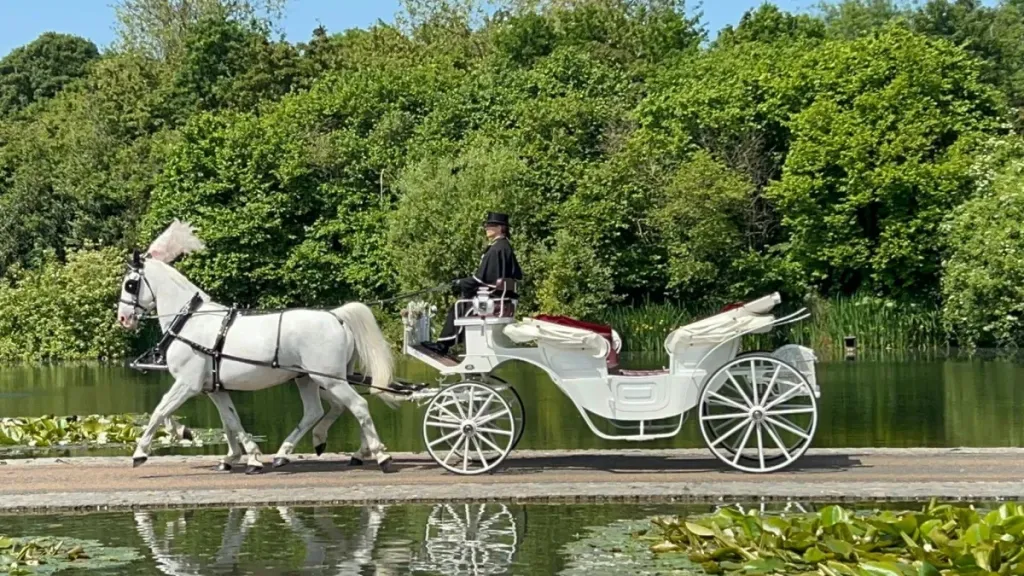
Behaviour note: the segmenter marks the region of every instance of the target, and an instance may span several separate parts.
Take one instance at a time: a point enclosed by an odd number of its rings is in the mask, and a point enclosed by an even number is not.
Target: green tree
[[[59,359],[91,359],[121,357],[127,351],[132,335],[118,326],[112,304],[118,297],[125,253],[115,248],[70,253],[66,264],[62,264],[50,253],[44,256],[42,266],[32,270],[14,269],[0,285],[0,354],[0,361]]]
[[[805,270],[809,281],[830,291],[852,292],[862,286],[895,295],[923,297],[936,291],[941,260],[938,226],[947,212],[968,198],[974,182],[969,172],[975,142],[999,130],[1004,111],[995,92],[980,80],[978,63],[947,42],[932,40],[892,25],[879,34],[849,42],[829,42],[802,61],[802,74],[790,76],[792,92],[805,92],[808,75],[815,77],[813,101],[794,115],[788,124],[792,135],[781,178],[769,187],[767,195],[776,205],[788,235],[787,256]]]
[[[512,239],[528,285],[536,286],[537,263],[531,256],[536,249],[530,242],[535,196],[527,185],[528,166],[513,151],[482,139],[477,141],[458,157],[425,158],[405,170],[396,185],[401,197],[390,219],[388,251],[403,290],[416,290],[448,282],[474,273],[486,244],[481,224],[487,211],[503,211],[509,214],[513,224]]]
[[[34,102],[51,98],[73,81],[82,77],[87,73],[88,65],[99,57],[99,52],[92,42],[77,36],[47,32],[28,44],[15,49],[0,61],[0,119],[22,109]]]
[[[944,264],[944,275],[942,281],[944,319],[962,346],[990,345],[1018,345],[1024,342],[1024,232],[1020,223],[1024,220],[1024,161],[1017,159],[1000,170],[990,186],[955,211],[946,231],[951,254]]]

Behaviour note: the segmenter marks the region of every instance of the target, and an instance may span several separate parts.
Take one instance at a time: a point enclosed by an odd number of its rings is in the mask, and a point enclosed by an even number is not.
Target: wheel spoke
[[[463,405],[463,400],[456,398],[454,404],[460,416],[463,420],[467,420],[468,416],[465,409]]]
[[[766,420],[774,425],[802,438],[810,440],[811,436],[793,425],[783,418],[784,422],[776,419],[771,416],[766,416]]]
[[[469,418],[475,413],[474,404],[475,399],[476,395],[476,390],[477,389],[473,388],[468,391],[468,398],[466,404],[466,417]]]
[[[489,423],[494,420],[504,415],[506,412],[503,408],[497,411],[490,414],[483,418],[478,419],[474,419],[474,423],[479,427]]]
[[[465,436],[461,436],[452,447],[444,459],[443,462],[447,464],[453,453],[455,453],[457,449],[465,439]]]
[[[707,395],[714,398],[722,403],[722,405],[726,405],[736,409],[745,411],[749,410],[749,406],[743,406],[729,398],[722,395],[714,391],[707,391]]]
[[[776,366],[768,386],[763,397],[763,401],[767,401],[770,396],[773,389],[778,376],[781,370],[782,366],[781,364],[776,364]]]
[[[428,425],[433,427],[445,429],[461,429],[461,427],[458,423],[441,421],[439,420],[429,420],[428,418],[427,423]]]
[[[455,436],[461,434],[461,429],[459,429],[454,431],[436,439],[428,443],[431,448],[442,442],[449,440]]]
[[[750,363],[750,367],[751,377],[750,381],[752,385],[753,401],[753,406],[759,405],[758,391],[757,389],[758,387],[756,375],[755,360],[751,359]]]
[[[741,413],[737,413],[719,414],[702,416],[704,420],[725,420],[746,417],[750,415],[746,412],[742,412]]]
[[[779,410],[774,410],[765,413],[771,416],[775,416],[799,414],[815,413],[815,408],[807,406],[809,407],[791,408],[786,408]]]
[[[724,434],[711,443],[711,447],[715,447],[722,442],[727,438],[732,435],[743,427],[747,422],[745,421],[739,423]]]
[[[764,451],[762,431],[761,423],[759,422],[756,427],[757,429],[757,439],[759,460],[760,464],[760,467],[763,471],[765,468],[765,464]]]
[[[765,405],[764,408],[766,411],[781,403],[786,401],[800,393],[802,386],[798,385],[794,385],[791,389],[783,393],[773,400]]]
[[[755,423],[753,420],[749,420],[749,423],[745,432],[742,440],[738,447],[734,449],[735,453],[733,460],[733,464],[737,464],[742,454],[743,447],[745,447]]]
[[[482,463],[484,468],[488,468],[488,463],[482,452],[479,441],[474,437],[472,439],[476,452]]]
[[[477,431],[494,434],[499,434],[508,436],[512,436],[512,431],[490,428],[477,427]]]
[[[479,437],[482,441],[490,446],[494,450],[501,454],[503,451],[490,439],[488,437],[481,434]]]
[[[488,395],[487,398],[479,410],[475,412],[473,418],[475,420],[481,417],[484,413],[487,408],[491,403],[493,399],[494,395]]]
[[[773,441],[783,453],[785,457],[787,462],[792,462],[793,458],[784,444],[781,439],[775,431],[774,428],[769,425],[766,425],[765,428],[768,433],[771,437]]]
[[[435,406],[439,409],[438,410],[443,412],[447,414],[454,422],[462,422],[465,418],[461,418],[449,410],[443,405],[439,403]]]
[[[736,379],[735,379],[730,371],[726,370],[726,374],[729,380],[734,386],[741,396],[746,403],[748,408],[753,406],[749,398]]]

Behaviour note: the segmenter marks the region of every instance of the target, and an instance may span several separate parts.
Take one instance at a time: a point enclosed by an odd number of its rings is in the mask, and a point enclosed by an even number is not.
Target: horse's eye
[[[138,295],[139,285],[139,281],[135,279],[130,279],[125,282],[124,289],[127,293],[134,295]]]

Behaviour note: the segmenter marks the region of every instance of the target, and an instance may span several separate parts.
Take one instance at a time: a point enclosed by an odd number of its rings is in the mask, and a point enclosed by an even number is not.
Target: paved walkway
[[[232,474],[213,471],[217,457],[153,457],[146,465],[133,470],[130,457],[15,460],[0,461],[0,512],[85,510],[187,506],[356,504],[374,502],[428,502],[449,500],[542,502],[557,501],[698,501],[757,498],[832,501],[877,499],[904,500],[935,497],[951,499],[1024,498],[1024,449],[848,449],[840,450],[812,450],[788,470],[761,476],[730,471],[704,450],[518,451],[494,474],[464,478],[443,471],[424,454],[394,453],[397,473],[384,475],[372,463],[360,468],[349,467],[344,456],[297,455],[288,467],[273,471],[268,464],[262,476],[245,476],[239,466]]]

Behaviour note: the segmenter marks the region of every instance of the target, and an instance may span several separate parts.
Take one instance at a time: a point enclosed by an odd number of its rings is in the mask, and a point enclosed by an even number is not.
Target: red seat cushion
[[[587,322],[564,316],[542,315],[534,316],[535,320],[553,323],[569,327],[590,331],[601,335],[609,342],[609,352],[605,359],[609,370],[615,369],[618,365],[618,358],[617,353],[614,347],[614,342],[612,336],[612,329],[610,326]]]

